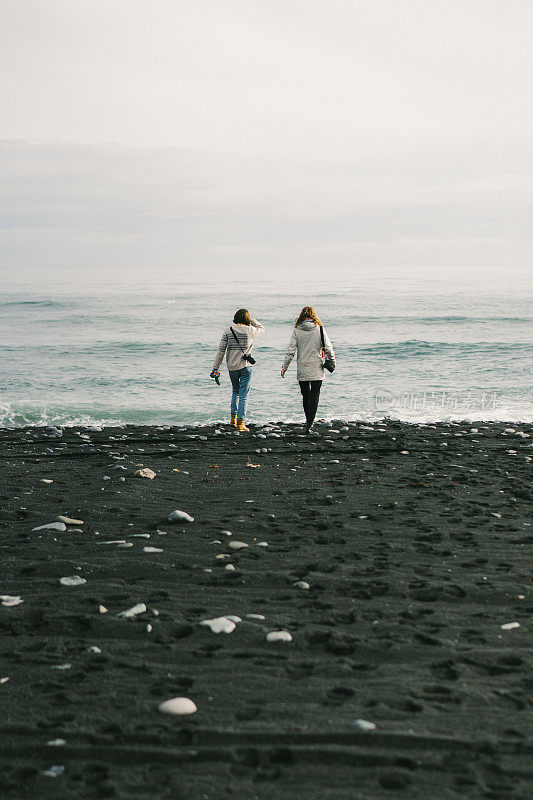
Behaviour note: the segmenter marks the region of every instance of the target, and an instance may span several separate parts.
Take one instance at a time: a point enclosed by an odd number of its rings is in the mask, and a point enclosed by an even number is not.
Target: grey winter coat
[[[305,320],[294,328],[286,354],[282,369],[287,369],[295,354],[297,354],[297,380],[304,381],[324,380],[324,373],[321,352],[322,348],[320,331],[320,327],[311,320]],[[324,328],[325,352],[327,357],[335,363],[335,354],[329,338]]]

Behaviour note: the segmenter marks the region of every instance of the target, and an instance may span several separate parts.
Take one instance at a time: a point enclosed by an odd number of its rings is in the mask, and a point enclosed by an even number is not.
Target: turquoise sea
[[[283,381],[279,372],[296,314],[305,303],[316,306],[336,349],[338,368],[323,387],[319,417],[369,421],[388,417],[418,422],[441,420],[480,420],[533,421],[533,392],[531,387],[533,310],[531,283],[492,279],[443,278],[342,274],[316,278],[275,275],[246,283],[180,271],[146,272],[99,270],[92,273],[24,271],[3,274],[0,296],[0,426],[140,423],[193,424],[228,419],[229,379],[224,370],[220,388],[208,377],[221,333],[238,307],[246,307],[267,326],[266,334],[256,342],[256,362],[248,412],[249,421],[302,420],[300,398],[293,365]]]

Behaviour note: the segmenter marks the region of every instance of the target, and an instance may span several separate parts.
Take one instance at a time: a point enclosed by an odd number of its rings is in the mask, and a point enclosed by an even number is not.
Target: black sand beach
[[[17,429],[1,431],[0,594],[16,598],[0,608],[0,703],[0,795],[11,800],[91,798],[234,800],[363,800],[383,798],[481,798],[529,800],[533,796],[531,680],[528,619],[532,609],[530,586],[532,426],[503,424],[442,424],[420,427],[397,423],[365,425],[337,423],[307,438],[296,425],[236,435],[227,429],[129,428],[94,430]],[[159,704],[172,697],[190,697],[198,711],[188,717],[161,713]],[[241,618],[232,632],[215,634],[199,622],[229,614]],[[83,521],[60,531],[31,529],[55,521],[59,514]],[[167,516],[176,508],[193,515],[194,523],[170,524]],[[293,641],[269,642],[265,637],[271,631],[288,631]],[[80,586],[63,586],[59,578],[77,575],[87,581]],[[142,603],[147,610],[125,619],[117,614]],[[132,475],[141,465],[157,472],[153,480]],[[361,730],[355,719],[373,723],[373,730]],[[230,549],[237,540],[249,547]]]

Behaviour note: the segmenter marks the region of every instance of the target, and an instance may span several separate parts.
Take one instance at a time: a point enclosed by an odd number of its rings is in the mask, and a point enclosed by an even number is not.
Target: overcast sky
[[[327,268],[330,263],[363,270],[386,264],[392,268],[523,270],[531,263],[533,64],[531,41],[533,5],[529,0],[199,0],[0,0],[0,156],[2,255],[3,268],[69,266],[192,266],[209,268],[236,265]]]

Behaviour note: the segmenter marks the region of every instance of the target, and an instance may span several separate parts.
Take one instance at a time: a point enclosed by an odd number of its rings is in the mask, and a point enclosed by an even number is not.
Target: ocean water
[[[329,274],[324,278],[280,275],[246,283],[174,271],[145,273],[101,270],[88,274],[28,270],[3,275],[0,297],[0,426],[146,423],[163,424],[192,424],[228,420],[230,383],[224,368],[220,388],[208,377],[220,336],[237,308],[246,307],[267,326],[265,335],[257,340],[254,352],[256,363],[247,414],[250,421],[303,420],[294,361],[285,379],[279,374],[295,316],[305,303],[315,305],[334,344],[339,368],[324,382],[319,417],[374,421],[385,417],[416,422],[443,420],[478,420],[533,421],[532,340],[533,302],[530,282],[458,277],[448,277]]]

